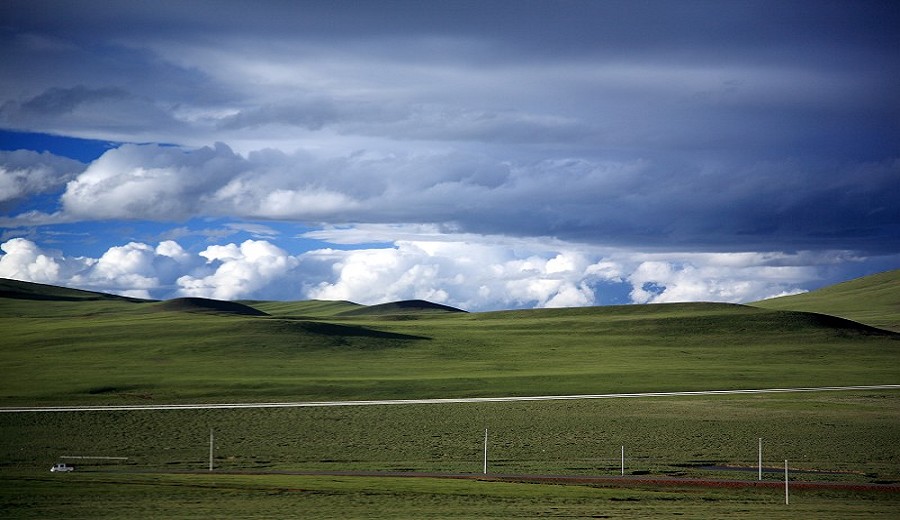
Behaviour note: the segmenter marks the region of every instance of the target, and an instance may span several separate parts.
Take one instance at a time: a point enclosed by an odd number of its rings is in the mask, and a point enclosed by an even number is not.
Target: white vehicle
[[[57,463],[49,470],[52,472],[67,472],[74,471],[75,468],[64,463]]]

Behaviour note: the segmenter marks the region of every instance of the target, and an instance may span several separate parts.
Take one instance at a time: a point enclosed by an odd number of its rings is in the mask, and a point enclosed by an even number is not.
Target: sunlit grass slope
[[[90,301],[111,301],[120,302],[127,301],[134,302],[143,301],[103,293],[74,289],[8,279],[0,278],[0,299],[44,301],[68,301],[72,302],[79,301],[83,302]]]
[[[900,270],[894,270],[852,280],[802,294],[770,299],[754,303],[753,305],[768,309],[805,311],[821,313],[848,318],[859,322],[893,331],[900,332]]]
[[[327,317],[365,307],[352,302],[344,301],[335,301],[309,300],[307,301],[241,301],[243,303],[267,313],[276,316],[289,316],[298,317],[302,316],[315,317]]]
[[[140,308],[142,304],[149,304],[153,302],[88,291],[79,290],[0,278],[0,318],[4,319],[19,316],[32,316],[69,318],[84,315],[93,315],[109,312],[118,314]],[[4,340],[0,336],[0,346]]]
[[[200,302],[151,302],[118,298],[75,300],[28,286],[35,295],[0,298],[0,374],[0,405],[22,404],[359,399],[596,393],[875,384],[900,382],[900,336],[835,317],[727,304],[683,304],[468,313],[417,307],[365,313],[363,307],[347,302],[244,302],[239,306]],[[249,316],[254,309],[271,315]]]
[[[339,316],[345,317],[358,316],[388,316],[407,315],[411,314],[417,316],[426,313],[451,313],[464,312],[462,310],[452,307],[421,300],[406,300],[401,301],[369,306],[365,306],[340,313]]]

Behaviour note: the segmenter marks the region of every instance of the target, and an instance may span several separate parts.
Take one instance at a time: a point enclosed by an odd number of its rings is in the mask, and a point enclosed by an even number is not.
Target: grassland
[[[766,460],[777,468],[784,459],[792,460],[793,467],[845,473],[821,474],[817,478],[859,481],[900,480],[900,448],[896,443],[900,418],[900,389],[873,392],[838,392],[807,394],[762,394],[754,396],[707,396],[552,402],[479,403],[272,409],[117,411],[0,414],[0,436],[9,441],[0,448],[0,459],[6,467],[48,467],[62,455],[129,457],[127,468],[145,470],[206,470],[210,430],[216,431],[216,467],[225,470],[337,470],[475,473],[482,470],[483,430],[490,430],[490,471],[501,473],[546,473],[562,475],[616,474],[620,473],[620,446],[626,446],[627,471],[678,476],[709,476],[704,466],[756,466],[757,438],[764,437]]]
[[[10,479],[0,478],[0,505],[7,518],[141,519],[203,518],[440,519],[603,518],[632,519],[681,517],[710,519],[895,518],[900,501],[893,495],[827,491],[793,491],[790,506],[786,506],[778,490],[704,490],[671,488],[661,489],[614,489],[583,486],[553,486],[517,483],[424,479],[376,479],[361,477],[202,475],[96,475],[72,474],[59,479],[43,474]]]
[[[87,412],[0,414],[0,461],[0,508],[10,517],[141,518],[272,517],[356,518],[517,518],[542,516],[636,518],[681,514],[696,518],[738,517],[892,518],[900,504],[897,493],[797,490],[786,509],[781,489],[636,488],[614,489],[599,485],[559,485],[424,479],[406,479],[278,474],[295,471],[420,471],[479,475],[482,470],[483,428],[489,428],[489,474],[620,475],[620,446],[626,446],[626,474],[756,480],[757,438],[764,438],[765,480],[779,482],[782,460],[789,459],[793,479],[853,483],[900,481],[900,445],[896,442],[900,415],[900,390],[787,395],[715,396],[621,400],[248,410]],[[79,466],[73,474],[50,474],[46,469],[60,459]],[[208,474],[209,430],[215,431],[215,472]],[[127,461],[61,459],[60,455],[129,457]],[[751,471],[727,471],[707,466],[730,466]],[[227,508],[228,515],[216,514],[217,508]]]
[[[900,332],[900,270],[893,270],[844,282],[806,293],[761,301],[753,304],[760,307],[770,309],[803,311],[820,313],[843,317],[888,330]]]
[[[730,471],[710,466],[755,467],[757,439],[763,437],[767,480],[781,479],[780,466],[788,458],[796,479],[856,483],[900,481],[900,391],[882,391],[577,401],[250,410],[28,413],[0,413],[0,516],[7,518],[206,518],[210,517],[399,518],[648,517],[682,515],[695,518],[896,518],[898,493],[798,490],[787,508],[778,489],[608,488],[604,486],[275,474],[302,471],[421,471],[478,475],[481,471],[484,428],[489,429],[491,473],[578,475],[618,475],[621,445],[626,447],[626,474],[754,480],[756,471]],[[597,393],[898,383],[898,334],[829,316],[740,305],[686,304],[474,313],[412,307],[368,309],[349,302],[239,302],[268,315],[251,316],[239,308],[207,302],[150,302],[31,286],[23,294],[17,282],[0,283],[0,374],[0,405],[101,404],[399,398]],[[80,460],[75,474],[52,475],[46,470],[63,455],[129,457],[126,463]],[[215,474],[187,474],[208,468],[209,430],[216,432]]]
[[[0,405],[358,399],[598,393],[877,384],[900,382],[900,335],[851,322],[809,313],[710,303],[473,313],[429,309],[367,314],[348,302],[250,303],[266,317],[207,306],[181,307],[159,302],[140,302],[109,298],[86,300],[0,298],[0,325],[4,332],[0,363]]]

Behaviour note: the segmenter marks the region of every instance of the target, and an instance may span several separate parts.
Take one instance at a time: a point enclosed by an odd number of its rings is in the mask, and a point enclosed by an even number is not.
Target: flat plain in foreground
[[[277,474],[292,471],[411,471],[460,473],[477,477],[482,472],[484,427],[489,430],[489,474],[621,475],[620,446],[626,446],[626,475],[756,480],[757,440],[763,436],[765,481],[781,482],[780,465],[789,458],[792,480],[840,483],[898,482],[900,454],[900,391],[887,391],[738,396],[705,396],[635,399],[324,408],[41,413],[0,414],[0,436],[16,440],[2,445],[0,508],[11,518],[67,516],[73,518],[200,518],[216,516],[221,507],[230,517],[403,518],[521,518],[525,517],[642,518],[680,514],[696,518],[893,518],[900,504],[898,493],[795,489],[786,508],[781,487],[766,489],[650,487],[611,488],[604,485],[464,481],[449,479]],[[129,457],[127,462],[67,459],[79,468],[69,475],[50,474],[48,469],[61,455]],[[214,472],[208,473],[209,430],[215,431]]]
[[[897,494],[829,491],[795,491],[788,506],[780,490],[737,489],[617,489],[587,486],[571,486],[459,480],[266,475],[118,475],[73,473],[59,479],[46,474],[0,476],[0,506],[6,518],[104,518],[113,519],[150,518],[366,518],[397,519],[420,518],[448,519],[457,518],[607,518],[630,519],[681,516],[689,518],[785,519],[808,518],[895,518],[900,503]]]

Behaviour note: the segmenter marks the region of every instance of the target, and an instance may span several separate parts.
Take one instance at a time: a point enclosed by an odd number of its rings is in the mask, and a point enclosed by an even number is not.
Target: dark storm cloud
[[[651,162],[617,166],[618,173],[596,164],[539,164],[515,174],[516,186],[505,186],[500,190],[459,189],[455,199],[457,220],[463,229],[486,233],[508,233],[512,230],[521,235],[549,235],[577,242],[612,243],[634,247],[729,251],[778,249],[783,250],[819,249],[826,245],[875,253],[892,253],[900,250],[900,238],[896,224],[900,217],[895,195],[900,189],[900,162],[893,160],[881,163],[821,166],[815,169],[793,162],[745,167],[730,165],[726,176],[720,171],[679,170],[675,176],[669,167]],[[454,208],[447,208],[447,219],[454,213]]]
[[[91,89],[80,85],[70,88],[53,88],[27,101],[20,106],[22,110],[52,115],[72,112],[77,107],[85,103],[100,103],[107,101],[121,99],[127,97],[126,93],[120,89],[114,88],[105,88]]]
[[[279,124],[301,127],[311,130],[319,130],[326,124],[335,120],[336,116],[335,109],[328,100],[319,101],[305,101],[279,105],[265,105],[242,111],[222,118],[219,122],[220,128],[232,130],[257,127],[266,125]]]
[[[2,10],[7,26],[31,33],[55,34],[78,40],[121,37],[190,39],[220,38],[229,34],[250,39],[312,41],[336,47],[359,41],[383,50],[401,58],[421,55],[422,49],[395,46],[406,37],[463,38],[497,42],[495,53],[480,56],[482,62],[552,58],[562,56],[647,57],[679,61],[702,61],[795,62],[800,59],[823,63],[863,58],[847,66],[862,67],[890,57],[900,39],[896,31],[900,17],[894,1],[820,1],[815,3],[782,1],[564,1],[515,0],[493,1],[457,1],[439,4],[414,1],[359,2],[355,1],[271,1],[260,3],[215,0],[140,2],[93,0],[53,3],[51,10],[43,2],[5,1]]]
[[[63,199],[80,217],[162,218],[167,211],[186,219],[195,214],[342,223],[451,223],[460,230],[505,235],[551,236],[590,243],[662,248],[729,250],[855,249],[871,252],[900,252],[900,211],[893,195],[900,192],[900,11],[893,2],[537,2],[92,2],[52,3],[12,1],[1,4],[3,49],[0,53],[0,126],[126,141],[172,142],[198,148],[182,154],[155,148],[127,148],[91,169],[104,183],[78,178]],[[198,180],[216,169],[217,161],[229,165],[217,183]],[[225,147],[200,148],[222,140],[240,154]],[[120,169],[104,168],[113,159],[123,162]]]

